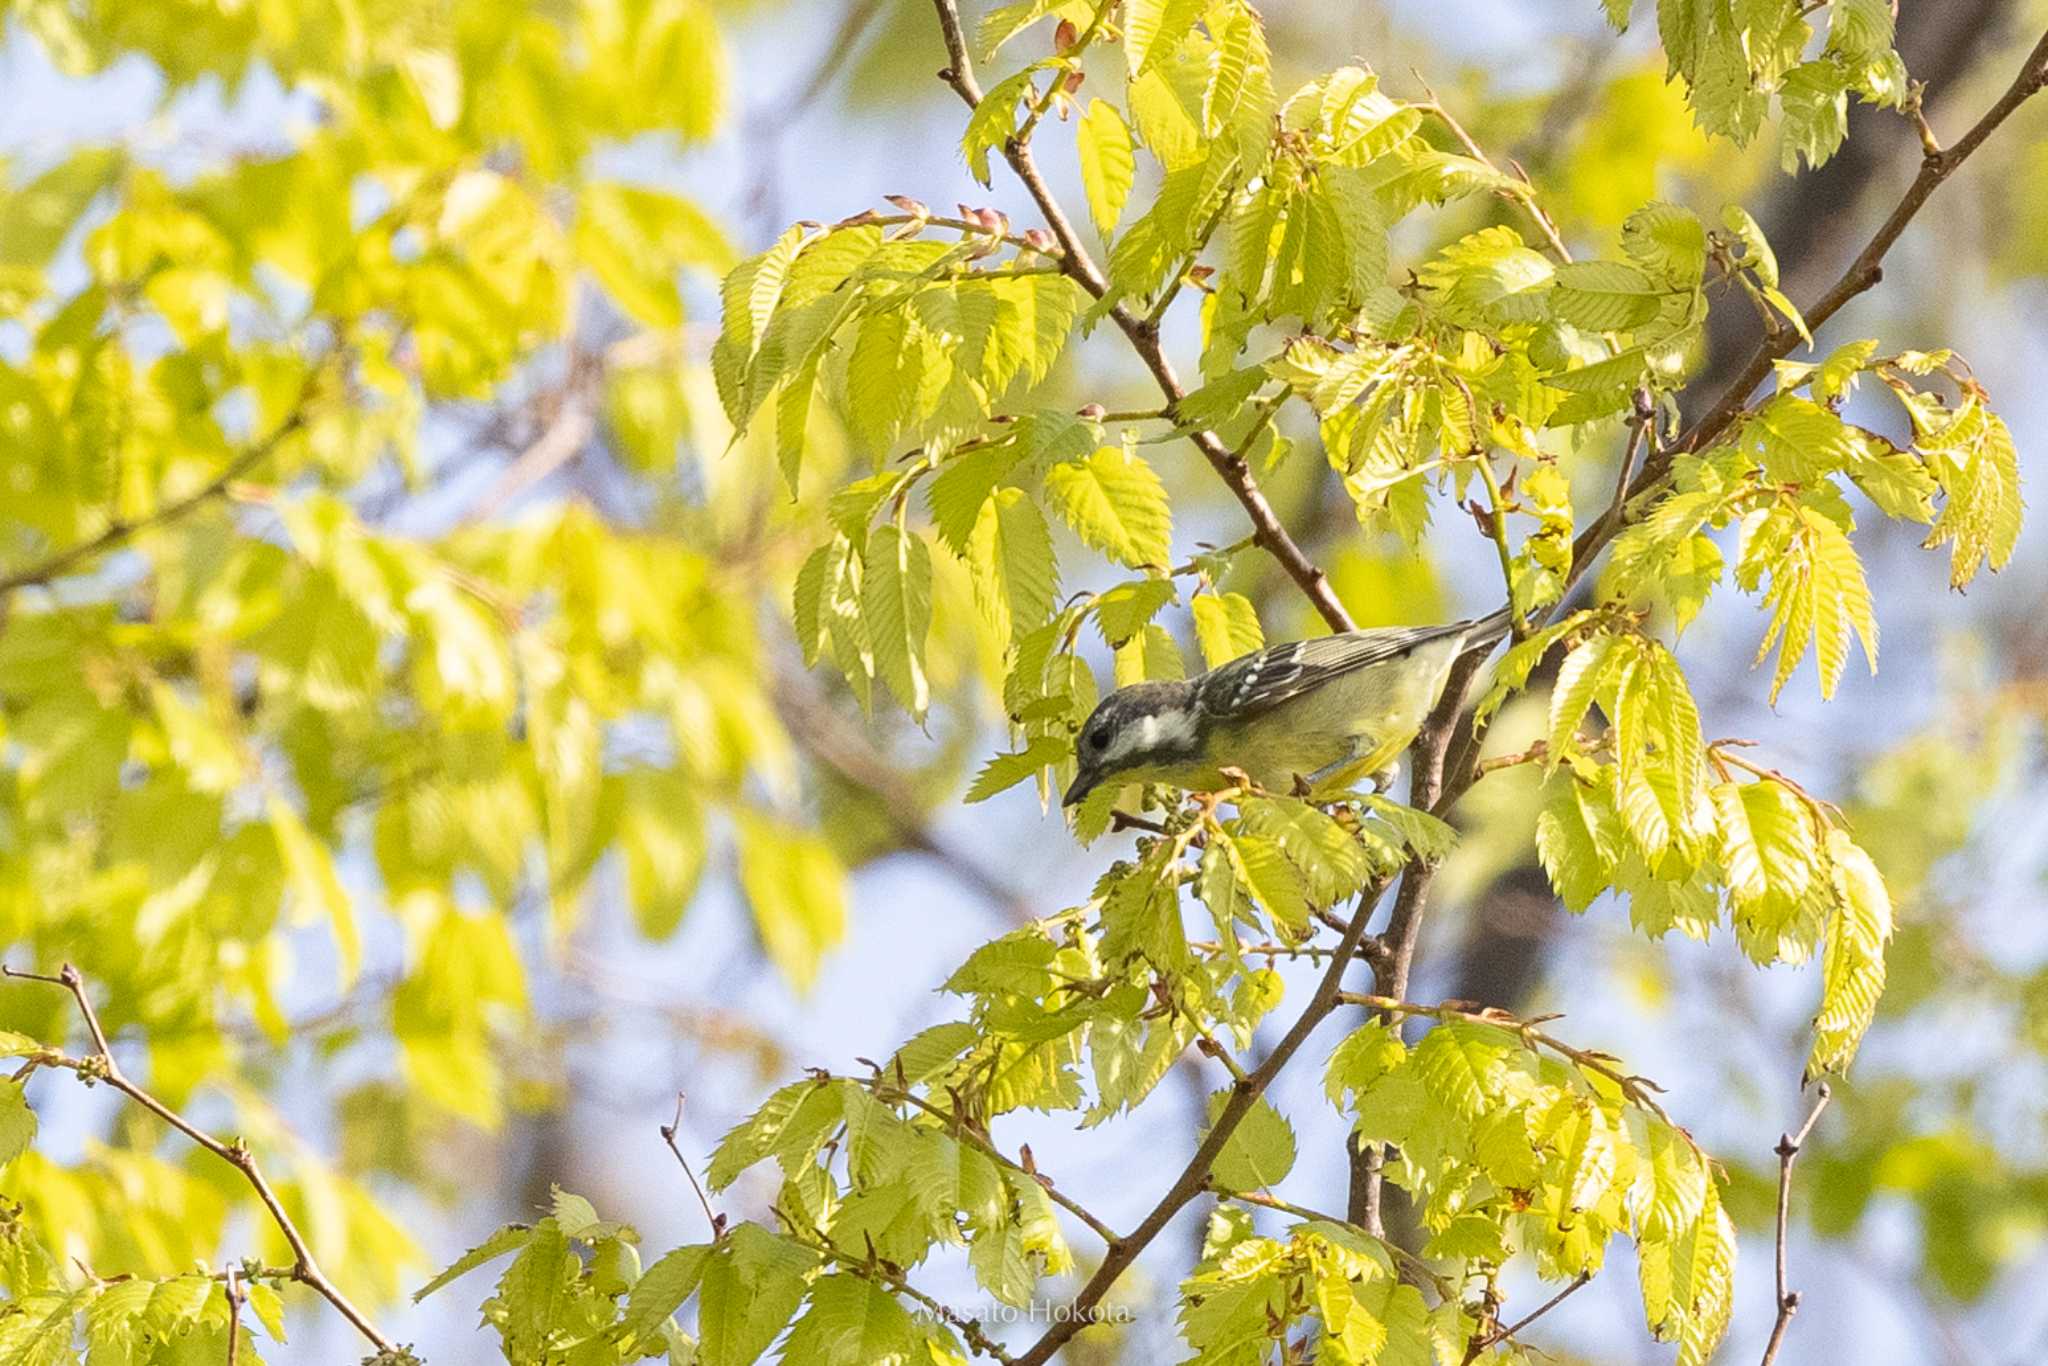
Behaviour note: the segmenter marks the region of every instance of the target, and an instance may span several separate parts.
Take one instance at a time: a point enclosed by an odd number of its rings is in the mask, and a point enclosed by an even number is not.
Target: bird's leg
[[[1397,760],[1388,764],[1371,776],[1374,794],[1384,796],[1389,792],[1399,776],[1399,764]]]

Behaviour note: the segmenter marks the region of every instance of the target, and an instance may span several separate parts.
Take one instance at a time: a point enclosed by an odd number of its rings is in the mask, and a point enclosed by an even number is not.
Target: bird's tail
[[[1466,648],[1492,644],[1508,634],[1511,626],[1511,609],[1505,606],[1488,615],[1472,621],[1466,636]]]

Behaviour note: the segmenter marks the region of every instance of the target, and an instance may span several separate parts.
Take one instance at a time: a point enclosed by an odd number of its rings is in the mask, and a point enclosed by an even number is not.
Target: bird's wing
[[[1254,716],[1319,686],[1340,675],[1404,655],[1426,643],[1474,632],[1474,622],[1461,621],[1430,626],[1377,628],[1303,640],[1268,648],[1221,666],[1201,693],[1216,715],[1240,719]]]

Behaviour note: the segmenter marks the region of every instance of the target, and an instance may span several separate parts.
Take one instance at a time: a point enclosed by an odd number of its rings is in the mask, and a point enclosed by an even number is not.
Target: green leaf
[[[1577,645],[1565,658],[1552,691],[1547,731],[1548,761],[1555,766],[1575,747],[1575,736],[1581,723],[1599,691],[1606,685],[1619,652],[1618,637],[1596,636]]]
[[[1049,620],[1058,594],[1057,566],[1046,520],[1036,504],[1018,488],[997,489],[983,504],[965,549],[979,607],[1001,636],[1012,642]]]
[[[1385,1020],[1375,1019],[1355,1030],[1338,1045],[1329,1058],[1325,1075],[1325,1090],[1333,1106],[1341,1110],[1351,1109],[1380,1078],[1397,1070],[1407,1058],[1408,1051],[1397,1029]]]
[[[1802,156],[1810,167],[1819,167],[1831,158],[1846,138],[1848,71],[1832,57],[1801,64],[1788,73],[1781,88],[1781,165],[1788,174],[1796,171]]]
[[[977,49],[982,62],[992,61],[1004,45],[1036,21],[1059,8],[1062,0],[1017,0],[992,9],[983,16],[977,30]]]
[[[662,1326],[695,1292],[711,1249],[708,1245],[692,1245],[674,1249],[649,1265],[630,1290],[626,1306],[620,1320],[620,1329],[637,1342],[652,1342],[657,1338]]]
[[[1291,1170],[1296,1158],[1296,1141],[1291,1124],[1262,1096],[1251,1105],[1218,1152],[1209,1172],[1218,1189],[1229,1191],[1257,1191],[1279,1184]],[[1235,1091],[1228,1088],[1213,1093],[1208,1100],[1209,1125],[1213,1127]]]
[[[754,922],[769,957],[798,990],[806,989],[814,978],[824,951],[839,942],[845,932],[847,901],[844,870],[829,844],[815,834],[795,829],[743,807],[738,813],[740,885],[749,902]]]
[[[524,1224],[508,1224],[495,1232],[484,1242],[470,1249],[412,1295],[413,1302],[418,1303],[456,1279],[479,1267],[504,1255],[524,1248],[534,1233],[532,1227]]]
[[[890,523],[874,529],[868,538],[862,578],[862,611],[878,674],[913,717],[921,721],[930,703],[930,689],[925,667],[925,652],[932,614],[930,552],[923,539]]]
[[[30,1146],[37,1132],[37,1117],[26,1103],[23,1082],[0,1077],[0,1167],[5,1167]]]
[[[1195,634],[1207,667],[1213,668],[1263,648],[1264,638],[1254,605],[1249,599],[1235,592],[1196,595],[1191,604]]]
[[[1550,298],[1552,310],[1561,320],[1592,331],[1630,331],[1656,318],[1661,310],[1663,294],[1655,282],[1637,268],[1618,261],[1592,260],[1557,266]]]
[[[1652,202],[1635,211],[1624,221],[1621,240],[1624,252],[1642,268],[1672,286],[1689,289],[1699,284],[1705,272],[1707,240],[1704,224],[1688,209],[1666,202]]]
[[[1493,1026],[1455,1019],[1437,1023],[1415,1048],[1411,1066],[1432,1095],[1462,1117],[1473,1120],[1486,1110],[1509,1059],[1517,1050],[1511,1035]]]
[[[997,754],[986,763],[967,790],[962,802],[969,804],[980,802],[1033,777],[1041,770],[1054,765],[1070,757],[1072,748],[1065,742],[1052,736],[1040,736],[1030,741],[1022,751]]]
[[[1692,1228],[1675,1240],[1670,1259],[1673,1307],[1683,1315],[1679,1336],[1678,1366],[1706,1366],[1726,1333],[1733,1306],[1733,1286],[1737,1247],[1734,1225],[1721,1206],[1719,1187],[1710,1179],[1702,1211]]]
[[[782,1348],[781,1359],[791,1363],[813,1363],[817,1366],[887,1366],[891,1363],[909,1363],[916,1344],[910,1314],[883,1288],[853,1274],[837,1274],[820,1277],[811,1288],[807,1312],[797,1320]],[[985,1238],[975,1244],[996,1243],[997,1239]]]
[[[1535,835],[1538,858],[1563,904],[1572,911],[1582,911],[1611,884],[1620,856],[1619,819],[1608,788],[1580,781],[1570,766],[1562,766],[1545,781],[1544,804],[1538,814]]]
[[[1135,176],[1134,146],[1128,126],[1117,109],[1101,99],[1092,99],[1077,129],[1081,174],[1092,220],[1105,239],[1117,228]]]
[[[1031,90],[1031,72],[1028,68],[1000,82],[986,92],[969,119],[962,140],[962,149],[973,177],[984,186],[992,184],[988,152],[1001,146],[1018,130],[1018,104]]]
[[[1853,61],[1868,61],[1891,50],[1894,36],[1894,13],[1890,0],[1832,0],[1829,9],[1827,49]]]
[[[1824,961],[1821,1003],[1813,1024],[1815,1037],[1806,1067],[1807,1078],[1846,1069],[1873,1017],[1886,979],[1886,950],[1893,933],[1893,914],[1888,890],[1873,861],[1843,830],[1830,829],[1827,844],[1830,879],[1836,905]]]
[[[1249,889],[1256,901],[1273,919],[1281,933],[1300,937],[1308,928],[1309,908],[1302,875],[1281,849],[1278,841],[1260,835],[1212,833],[1223,849],[1238,880]]]
[[[1124,12],[1124,47],[1130,75],[1134,78],[1170,57],[1186,37],[1202,14],[1202,0],[1129,0]]]
[[[1045,474],[1045,490],[1062,517],[1085,543],[1126,566],[1167,568],[1170,560],[1171,514],[1165,488],[1147,463],[1117,447],[1103,447],[1084,460],[1070,460],[1055,465]]]
[[[789,1322],[806,1292],[805,1278],[817,1262],[816,1254],[755,1224],[743,1223],[730,1230],[703,1260],[699,1288],[699,1360],[703,1366],[748,1366],[757,1361]]]

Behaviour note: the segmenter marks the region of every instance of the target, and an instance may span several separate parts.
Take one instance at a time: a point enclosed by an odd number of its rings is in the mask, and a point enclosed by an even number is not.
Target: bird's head
[[[1189,683],[1164,681],[1132,684],[1114,691],[1096,707],[1076,739],[1077,776],[1063,797],[1062,806],[1073,806],[1105,782],[1145,781],[1157,771],[1196,757],[1201,746],[1200,721],[1195,704],[1195,691]]]

